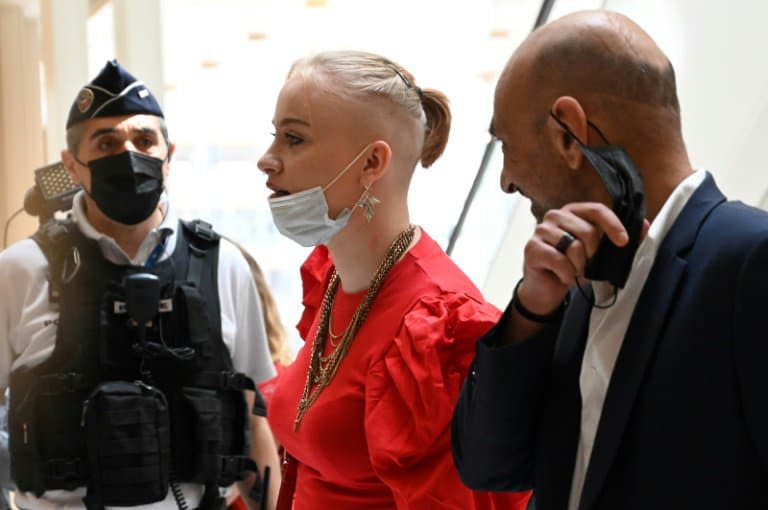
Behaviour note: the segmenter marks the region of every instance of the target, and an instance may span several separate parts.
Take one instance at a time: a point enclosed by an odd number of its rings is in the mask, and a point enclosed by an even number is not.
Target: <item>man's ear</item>
[[[170,173],[170,162],[175,151],[175,144],[171,142],[168,146],[167,154],[162,166],[163,178],[167,178]]]
[[[581,105],[575,98],[568,96],[561,96],[554,101],[550,110],[552,114],[559,122],[550,116],[546,131],[553,146],[569,167],[575,171],[582,167],[583,155],[579,148],[579,140],[586,143],[588,130],[586,115]]]
[[[67,149],[63,149],[60,154],[62,163],[66,169],[71,178],[74,183],[82,186],[83,184],[77,172],[75,167],[76,163],[72,154]]]
[[[386,141],[379,140],[372,143],[365,160],[365,164],[361,178],[361,184],[365,187],[370,186],[381,178],[387,173],[392,157],[392,150],[390,146]]]
[[[168,147],[168,151],[166,160],[169,164],[175,152],[175,143],[170,143]]]

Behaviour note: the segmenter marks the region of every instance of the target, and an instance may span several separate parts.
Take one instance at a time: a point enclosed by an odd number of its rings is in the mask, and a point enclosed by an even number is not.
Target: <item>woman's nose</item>
[[[279,171],[279,161],[269,152],[265,152],[259,159],[257,163],[257,167],[266,174],[271,174]]]

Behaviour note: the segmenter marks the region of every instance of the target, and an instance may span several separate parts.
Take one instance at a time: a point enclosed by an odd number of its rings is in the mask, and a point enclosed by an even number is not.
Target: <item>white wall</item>
[[[4,226],[7,219],[22,206],[24,192],[34,182],[30,169],[44,164],[43,131],[38,60],[40,56],[39,33],[40,29],[36,12],[30,2],[0,0],[0,231]],[[36,223],[33,219],[22,215],[11,226],[8,232],[8,238],[10,242],[26,236],[34,230]]]
[[[727,196],[758,206],[768,188],[768,174],[765,170],[764,144],[768,139],[768,72],[764,51],[768,44],[768,33],[765,29],[765,21],[768,17],[768,3],[760,0],[607,0],[606,8],[624,13],[642,25],[669,56],[677,72],[679,94],[683,119],[683,131],[694,167],[710,169]]]
[[[768,2],[756,0],[607,0],[602,3],[607,9],[624,13],[637,22],[653,37],[668,56],[676,69],[683,122],[683,131],[693,166],[710,170],[725,194],[731,198],[768,209],[768,173],[765,168],[764,146],[768,140],[768,67],[763,51],[768,45],[768,33],[765,29],[765,21],[768,17]],[[521,274],[523,248],[532,231],[533,224],[527,204],[523,203],[513,211],[506,240],[502,245],[483,290],[487,298],[499,306],[505,306],[515,283]],[[599,7],[602,2],[592,1],[558,0],[552,13],[554,18],[576,9]]]

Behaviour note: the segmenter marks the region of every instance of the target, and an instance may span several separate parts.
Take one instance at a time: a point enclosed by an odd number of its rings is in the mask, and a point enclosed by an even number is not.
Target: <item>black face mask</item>
[[[114,221],[127,225],[135,225],[147,219],[156,209],[163,191],[163,160],[132,151],[126,151],[121,153],[90,161],[87,165],[91,172],[91,188],[89,194],[104,214]]]
[[[636,166],[622,146],[609,144],[605,136],[595,125],[588,121],[589,125],[597,132],[607,145],[601,146],[587,146],[573,134],[569,127],[554,115],[549,113],[556,121],[578,144],[581,151],[601,179],[613,202],[613,211],[626,229],[629,239],[628,243],[621,248],[615,245],[603,234],[596,253],[588,260],[584,277],[594,281],[607,281],[619,288],[623,288],[630,272],[634,256],[639,246],[646,210],[643,184]]]

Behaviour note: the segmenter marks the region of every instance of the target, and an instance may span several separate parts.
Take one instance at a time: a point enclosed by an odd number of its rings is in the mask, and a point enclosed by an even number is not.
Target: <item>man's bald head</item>
[[[533,105],[546,108],[559,96],[573,96],[587,109],[602,110],[620,104],[625,107],[642,109],[645,115],[654,110],[669,116],[680,116],[674,69],[668,59],[646,32],[630,19],[620,14],[606,11],[585,11],[563,17],[539,28],[519,47],[506,66],[498,87],[502,88],[514,81],[516,89],[524,84],[530,92]]]
[[[560,92],[583,95],[587,98],[596,96],[643,105],[648,107],[670,109],[679,113],[674,70],[668,59],[644,30],[628,18],[617,13],[602,11],[591,11],[569,15],[539,29],[528,41],[528,50],[533,53],[532,66],[532,78],[556,94]]]
[[[635,23],[621,14],[605,11],[584,11],[563,17],[539,28],[526,39],[509,60],[497,84],[491,132],[501,140],[506,159],[500,183],[505,191],[522,191],[531,198],[536,214],[572,201],[607,201],[602,185],[594,171],[579,171],[590,167],[571,135],[589,145],[601,145],[605,143],[595,127],[612,143],[622,146],[636,164],[650,196],[659,187],[658,198],[662,198],[670,186],[690,169],[681,133],[680,112],[673,69],[669,61],[650,36]]]

